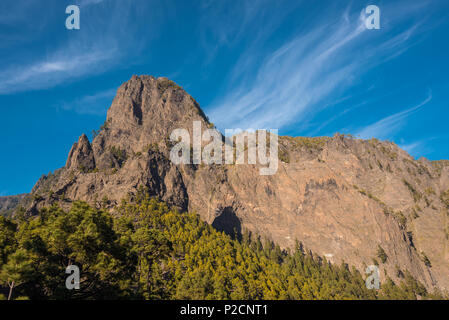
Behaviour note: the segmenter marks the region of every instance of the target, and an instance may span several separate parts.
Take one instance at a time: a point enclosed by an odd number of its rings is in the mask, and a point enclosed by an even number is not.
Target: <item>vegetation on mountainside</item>
[[[380,291],[367,289],[362,274],[344,264],[339,266],[329,264],[326,260],[304,250],[300,242],[292,251],[284,251],[272,242],[264,241],[245,232],[240,240],[234,239],[200,220],[196,214],[172,211],[164,204],[141,193],[134,204],[124,200],[114,215],[81,202],[75,202],[68,213],[55,206],[42,210],[37,217],[16,221],[0,217],[0,293],[13,298],[48,299],[286,299],[399,299],[435,298],[406,271],[401,285],[396,285],[389,279],[385,280]],[[66,267],[71,264],[79,266],[81,273],[80,290],[69,290],[65,289]]]
[[[166,78],[159,78],[157,82],[158,84],[158,88],[162,93],[163,94],[168,88],[172,88],[176,90],[181,90],[182,88],[173,81]]]
[[[444,168],[449,166],[449,160],[438,160],[434,161],[431,161],[432,164],[436,170],[438,176],[441,176],[441,174]]]
[[[300,150],[301,148],[305,148],[309,150],[322,150],[327,141],[331,140],[333,138],[327,137],[299,137],[281,136],[279,138],[281,142],[285,141],[290,143],[293,146],[294,150]]]
[[[123,150],[119,147],[112,146],[110,149],[110,151],[117,163],[120,168],[122,167],[128,158],[128,157],[125,150]],[[115,164],[113,161],[111,164],[112,169],[113,168],[115,168]]]
[[[442,202],[446,207],[447,208],[449,209],[449,189],[447,190],[446,191],[441,193],[440,198]]]
[[[412,186],[412,184],[407,181],[408,180],[403,179],[403,182],[405,185],[409,190],[412,195],[415,202],[416,203],[417,203],[422,199],[423,195]]]
[[[381,261],[382,263],[386,263],[386,262],[388,258],[387,254],[386,253],[383,248],[379,245],[378,246],[377,252],[377,256]]]

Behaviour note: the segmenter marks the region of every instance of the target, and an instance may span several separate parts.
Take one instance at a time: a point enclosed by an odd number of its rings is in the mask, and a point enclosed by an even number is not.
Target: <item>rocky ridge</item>
[[[67,207],[74,200],[84,200],[96,206],[111,209],[124,198],[133,198],[141,187],[179,210],[189,210],[197,212],[203,220],[226,232],[246,230],[271,238],[285,248],[294,246],[296,240],[302,241],[305,247],[335,263],[345,262],[356,267],[363,272],[365,267],[374,263],[379,264],[382,281],[387,273],[394,280],[400,279],[406,269],[429,288],[449,289],[449,166],[447,161],[431,162],[425,159],[415,160],[403,150],[393,143],[374,140],[363,140],[341,135],[319,138],[279,137],[279,168],[274,176],[260,176],[258,165],[173,165],[168,156],[173,143],[168,137],[175,128],[186,128],[192,135],[192,121],[200,121],[203,129],[213,127],[195,100],[175,83],[167,79],[148,76],[134,76],[121,86],[108,112],[106,122],[91,143],[84,134],[72,147],[65,167],[39,180],[32,191],[33,199],[27,208],[29,214],[34,214],[41,208],[56,202]]]
[[[12,215],[12,210],[14,210],[23,200],[26,196],[26,194],[18,194],[20,195],[6,196],[0,196],[0,212],[3,214],[7,215],[11,213]]]

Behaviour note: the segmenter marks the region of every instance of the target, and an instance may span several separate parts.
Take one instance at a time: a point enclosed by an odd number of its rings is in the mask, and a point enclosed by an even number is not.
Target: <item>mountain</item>
[[[82,200],[98,207],[102,204],[111,210],[125,198],[132,200],[142,187],[175,209],[197,212],[203,220],[220,230],[230,233],[241,233],[244,229],[268,237],[284,248],[293,248],[297,239],[308,249],[334,263],[345,262],[358,268],[363,273],[367,265],[379,264],[381,281],[388,275],[394,280],[399,280],[407,270],[428,288],[449,289],[449,162],[421,159],[417,161],[393,143],[374,139],[363,140],[337,134],[333,137],[306,138],[300,137],[279,137],[279,167],[274,175],[259,175],[260,165],[220,165],[172,164],[169,155],[174,143],[169,140],[173,129],[183,128],[193,135],[193,121],[199,121],[203,130],[213,127],[195,100],[179,86],[166,78],[156,78],[149,76],[134,76],[119,88],[108,112],[106,122],[96,134],[92,142],[83,134],[73,146],[64,167],[40,179],[32,190],[30,203],[23,204],[30,215],[55,202],[68,209],[74,200]]]
[[[22,200],[26,197],[26,194],[19,194],[21,195],[5,196],[1,196],[0,199],[0,212],[4,214],[6,214],[10,213],[13,209],[17,207]]]

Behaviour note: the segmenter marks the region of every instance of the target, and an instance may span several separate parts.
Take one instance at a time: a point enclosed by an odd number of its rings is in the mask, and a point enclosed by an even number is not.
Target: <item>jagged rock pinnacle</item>
[[[95,161],[92,148],[87,136],[83,133],[76,144],[75,142],[70,151],[66,164],[66,168],[70,170],[79,170],[85,172],[95,169]]]
[[[32,191],[39,195],[31,206],[36,210],[57,201],[62,205],[69,205],[74,200],[84,200],[98,207],[104,197],[110,210],[124,198],[133,198],[143,186],[150,194],[181,210],[190,210],[198,213],[203,220],[215,226],[224,225],[230,230],[236,227],[249,230],[272,239],[282,247],[294,247],[296,240],[302,241],[305,247],[335,263],[348,262],[364,272],[364,266],[372,264],[379,245],[385,250],[388,260],[380,266],[381,272],[396,280],[398,267],[409,272],[429,288],[435,285],[442,289],[449,289],[449,261],[447,231],[447,208],[441,195],[449,189],[449,164],[445,162],[416,161],[395,144],[373,140],[367,141],[339,135],[319,138],[279,137],[279,169],[274,176],[260,176],[258,167],[250,165],[175,165],[169,160],[170,134],[175,128],[184,128],[192,135],[192,121],[201,121],[205,129],[210,125],[206,117],[193,98],[180,87],[166,78],[155,78],[151,76],[134,76],[119,88],[108,112],[106,122],[91,144],[84,134],[72,147],[65,167],[52,178],[41,179]],[[432,261],[432,270],[421,261],[421,251]]]

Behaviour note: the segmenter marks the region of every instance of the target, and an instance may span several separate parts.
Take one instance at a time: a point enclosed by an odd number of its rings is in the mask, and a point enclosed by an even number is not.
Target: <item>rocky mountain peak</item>
[[[87,172],[95,168],[95,161],[92,147],[86,135],[82,134],[79,139],[72,147],[69,154],[66,164],[66,168],[70,170],[72,169],[79,170],[83,172]]]
[[[119,149],[128,154],[141,153],[150,147],[156,147],[167,155],[167,143],[172,130],[179,128],[187,129],[192,134],[192,121],[201,121],[204,128],[211,127],[210,123],[198,104],[187,92],[174,82],[164,77],[157,78],[143,75],[145,76],[134,76],[120,87],[108,111],[106,121],[97,137],[93,141],[92,145],[97,162],[103,169],[114,161],[107,153],[112,149]]]
[[[133,76],[130,80],[126,82],[119,88],[107,115],[107,122],[110,129],[118,128],[125,132],[126,129],[139,128],[149,130],[157,130],[162,129],[157,127],[172,128],[177,125],[181,125],[188,121],[197,120],[208,122],[207,118],[197,103],[187,92],[174,82],[164,77],[156,78],[149,76]]]
[[[402,271],[406,270],[428,287],[449,288],[449,161],[415,160],[395,144],[374,139],[364,140],[342,135],[331,137],[279,137],[279,168],[274,176],[260,176],[258,167],[250,165],[174,165],[168,157],[171,144],[169,137],[173,129],[182,128],[192,133],[192,121],[201,121],[204,129],[212,126],[194,99],[180,87],[168,79],[149,76],[134,76],[119,88],[108,112],[106,122],[91,143],[83,134],[71,149],[66,166],[53,175],[41,178],[33,190],[32,213],[57,201],[62,206],[69,206],[73,200],[84,200],[95,206],[112,210],[125,197],[133,198],[141,187],[173,207],[197,212],[203,220],[224,231],[246,229],[271,239],[284,248],[293,247],[296,240],[303,242],[305,247],[335,263],[344,261],[353,265],[363,272],[368,264],[378,263],[382,273],[398,281]],[[389,257],[381,260],[377,257],[379,248]]]

